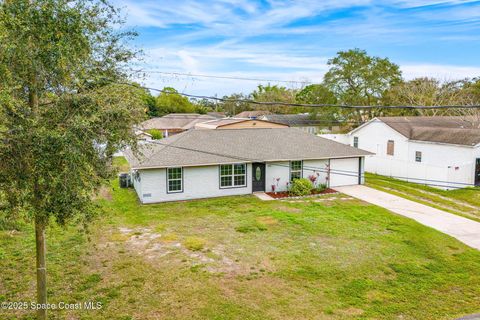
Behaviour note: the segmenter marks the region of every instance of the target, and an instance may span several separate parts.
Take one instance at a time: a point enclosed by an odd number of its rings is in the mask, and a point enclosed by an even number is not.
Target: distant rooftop
[[[255,126],[255,125],[260,128],[265,128],[266,126],[275,127],[288,127],[288,125],[277,123],[271,121],[259,119],[239,118],[222,118],[224,119],[219,119],[198,123],[195,126],[195,128],[200,129],[215,129],[225,127],[233,127],[230,125],[243,123],[247,125],[249,124]],[[234,128],[239,129],[238,126]]]
[[[271,114],[271,112],[270,111],[262,110],[256,110],[254,111],[244,111],[236,115],[235,114],[235,118],[256,118],[265,115]]]
[[[472,117],[451,116],[419,117],[412,116],[410,117],[378,117],[378,119],[409,139],[413,140],[465,145],[476,145],[480,143],[480,122]]]
[[[261,119],[284,124],[288,125],[292,127],[299,126],[317,126],[325,124],[321,119],[316,119],[312,118],[310,114],[268,114],[270,115],[265,115],[259,118]]]
[[[168,130],[186,130],[190,129],[194,127],[196,123],[208,121],[217,119],[216,117],[209,115],[200,114],[192,113],[172,113],[162,117],[158,117],[150,119],[145,121],[140,125],[142,129],[147,130],[151,129]]]

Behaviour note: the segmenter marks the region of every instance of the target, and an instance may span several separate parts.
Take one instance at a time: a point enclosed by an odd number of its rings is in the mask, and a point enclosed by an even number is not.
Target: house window
[[[422,162],[422,152],[418,151],[416,151],[415,154],[415,161],[418,162]]]
[[[395,156],[394,155],[394,141],[392,140],[388,140],[387,145],[387,155]]]
[[[303,164],[302,161],[291,161],[290,164],[290,181],[294,181],[293,180],[302,178]]]
[[[183,168],[177,167],[179,168],[167,168],[167,187],[168,193],[172,193],[183,192]]]
[[[353,140],[353,146],[356,148],[358,148],[359,143],[359,139],[358,137],[354,137]]]
[[[220,165],[220,188],[238,187],[242,187],[246,186],[246,164],[229,164],[227,165]]]

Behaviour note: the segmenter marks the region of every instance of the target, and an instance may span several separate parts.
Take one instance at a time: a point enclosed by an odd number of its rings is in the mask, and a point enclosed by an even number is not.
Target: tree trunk
[[[47,320],[47,311],[46,307],[47,301],[47,294],[46,271],[46,251],[45,224],[40,217],[35,220],[36,251],[37,280],[37,303],[43,306],[37,310],[37,320]]]

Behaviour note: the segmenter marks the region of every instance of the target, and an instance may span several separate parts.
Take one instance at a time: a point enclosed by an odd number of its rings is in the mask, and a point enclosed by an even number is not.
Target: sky
[[[291,88],[299,88],[309,83],[319,83],[328,68],[327,61],[339,51],[357,48],[366,50],[369,55],[386,57],[400,66],[405,79],[426,76],[449,80],[480,76],[480,1],[456,0],[384,0],[380,1],[358,0],[296,0],[292,1],[214,0],[193,1],[185,0],[166,1],[162,0],[115,0],[113,4],[122,8],[126,18],[125,28],[136,30],[139,35],[133,42],[135,47],[143,50],[143,60],[135,64],[134,68],[145,72],[142,83],[154,88],[173,87],[182,92],[200,95],[221,96],[238,92],[249,93],[259,84],[282,85]],[[175,75],[161,72],[262,79],[275,81],[251,81]]]

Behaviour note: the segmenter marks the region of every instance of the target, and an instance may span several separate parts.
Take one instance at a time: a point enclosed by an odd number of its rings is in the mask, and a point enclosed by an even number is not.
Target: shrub
[[[316,189],[316,190],[320,192],[325,190],[327,187],[327,185],[325,184],[319,184]]]
[[[204,239],[197,237],[189,237],[185,239],[184,243],[183,243],[186,248],[193,251],[199,251],[203,249],[205,245],[206,241]]]
[[[300,178],[302,179],[296,179],[292,182],[291,186],[290,191],[291,194],[297,196],[302,196],[310,194],[313,187],[311,181],[305,178]]]
[[[163,138],[163,134],[160,130],[154,129],[152,129],[147,132],[152,135],[152,139],[157,140],[159,140]]]

